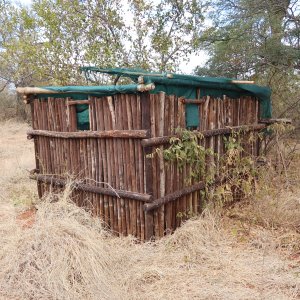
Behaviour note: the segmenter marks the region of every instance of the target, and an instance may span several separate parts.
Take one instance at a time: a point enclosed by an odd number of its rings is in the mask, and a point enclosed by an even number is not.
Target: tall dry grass
[[[0,289],[2,296],[20,299],[121,299],[120,288],[113,275],[114,270],[109,268],[112,264],[112,257],[108,254],[111,250],[105,242],[106,233],[103,229],[99,220],[93,219],[88,213],[74,205],[68,197],[68,189],[60,196],[59,201],[53,202],[55,195],[51,195],[39,205],[32,228],[25,225],[28,220],[24,220],[25,226],[21,225],[22,220],[18,220],[12,215],[0,223],[1,238],[0,263],[1,274],[0,279]]]
[[[30,226],[23,226],[16,218],[16,210],[1,209],[3,216],[0,222],[0,295],[5,299],[175,299],[254,299],[259,298],[272,299],[295,299],[300,296],[299,267],[278,254],[275,245],[270,242],[270,237],[264,239],[260,247],[250,243],[242,244],[228,230],[220,215],[208,212],[194,220],[190,220],[173,234],[156,242],[140,244],[132,237],[122,238],[115,237],[103,228],[100,221],[95,219],[87,212],[78,207],[68,199],[68,190],[58,196],[52,195],[38,204],[34,223]],[[264,233],[260,232],[261,239]]]
[[[6,201],[7,196],[11,200],[20,204],[35,198],[36,193],[35,184],[28,179],[29,170],[35,168],[35,164],[33,144],[32,142],[26,139],[26,132],[29,127],[30,126],[22,122],[17,122],[13,120],[0,123],[0,201]]]
[[[300,297],[300,255],[297,259],[297,221],[299,195],[296,188],[287,194],[272,188],[261,192],[256,199],[238,204],[223,211],[206,211],[203,215],[188,221],[173,234],[155,242],[141,244],[132,237],[119,238],[102,228],[101,222],[95,219],[87,212],[70,202],[68,189],[60,195],[51,195],[43,201],[35,204],[37,210],[34,223],[30,227],[25,219],[24,227],[17,216],[24,206],[20,203],[36,201],[35,186],[29,183],[26,170],[33,165],[32,143],[26,140],[24,125],[9,123],[0,125],[1,138],[0,153],[5,155],[6,162],[0,161],[0,166],[6,166],[4,174],[1,178],[1,191],[5,193],[0,202],[0,299],[205,299],[296,299]]]

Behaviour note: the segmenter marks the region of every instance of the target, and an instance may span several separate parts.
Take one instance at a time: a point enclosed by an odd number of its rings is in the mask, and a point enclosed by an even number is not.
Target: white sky
[[[32,2],[32,0],[13,0],[14,3],[20,3],[24,5],[30,5]]]
[[[189,56],[190,61],[188,62],[184,62],[180,64],[180,71],[187,74],[191,74],[196,67],[199,66],[204,66],[209,57],[207,53],[204,51],[200,51],[198,55],[194,54]],[[28,6],[32,3],[32,0],[13,0],[13,2]]]

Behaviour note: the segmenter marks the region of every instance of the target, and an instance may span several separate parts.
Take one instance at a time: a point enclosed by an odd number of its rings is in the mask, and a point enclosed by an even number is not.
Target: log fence
[[[31,175],[32,179],[37,179],[39,196],[42,197],[54,189],[59,189],[65,186],[69,178],[73,178],[71,198],[79,205],[91,209],[93,214],[100,217],[113,231],[122,235],[133,235],[143,241],[162,236],[166,233],[174,231],[188,216],[201,212],[204,199],[201,191],[205,186],[204,177],[197,183],[193,178],[188,186],[185,181],[191,171],[190,165],[185,165],[179,170],[177,163],[165,163],[161,155],[149,156],[158,148],[162,150],[167,148],[171,137],[181,137],[177,129],[184,129],[186,122],[186,104],[196,103],[199,114],[199,126],[195,130],[204,137],[198,141],[203,146],[212,150],[222,156],[225,150],[224,138],[233,132],[241,132],[244,137],[243,144],[246,151],[254,157],[259,155],[260,145],[258,138],[249,141],[250,132],[263,130],[268,124],[259,121],[259,101],[254,97],[247,96],[236,99],[227,97],[215,98],[207,96],[194,100],[186,99],[163,93],[153,94],[144,92],[135,94],[119,94],[107,97],[89,97],[85,100],[73,100],[69,98],[40,98],[28,96],[32,113],[32,130],[28,130],[28,138],[34,140],[37,174]],[[89,114],[90,130],[82,131],[77,128],[76,104],[88,104]],[[218,169],[218,158],[206,157],[206,172],[213,166]],[[109,184],[112,188],[103,187],[103,183]],[[220,183],[216,176],[215,185]]]

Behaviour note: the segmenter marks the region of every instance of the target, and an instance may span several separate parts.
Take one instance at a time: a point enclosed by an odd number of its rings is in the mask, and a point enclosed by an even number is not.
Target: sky
[[[198,54],[194,54],[190,55],[190,61],[188,62],[182,62],[179,67],[181,72],[187,74],[191,74],[196,67],[199,66],[204,66],[204,65],[207,61],[209,58],[208,54],[204,51],[200,51]],[[30,5],[32,2],[32,0],[14,0],[15,3],[20,3],[23,5],[30,6]]]
[[[24,5],[30,5],[32,2],[32,0],[15,0],[12,2],[19,3],[20,3]]]

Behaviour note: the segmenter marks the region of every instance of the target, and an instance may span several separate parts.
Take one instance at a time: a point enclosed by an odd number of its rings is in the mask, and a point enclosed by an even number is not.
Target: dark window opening
[[[77,129],[80,130],[90,130],[90,126],[89,111],[89,105],[85,104],[77,104],[76,107],[77,125]]]

